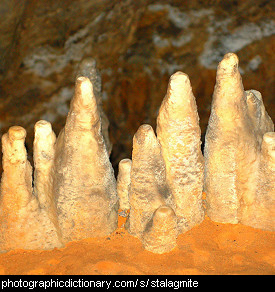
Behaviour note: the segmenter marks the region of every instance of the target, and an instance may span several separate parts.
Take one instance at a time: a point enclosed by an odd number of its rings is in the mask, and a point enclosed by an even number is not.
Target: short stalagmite
[[[201,133],[199,125],[199,119],[194,95],[193,95],[190,81],[187,75],[181,72],[177,72],[171,76],[166,95],[161,105],[157,121],[157,136],[160,142],[163,156],[165,162],[167,177],[167,182],[172,194],[175,205],[175,212],[178,219],[178,226],[180,233],[185,232],[201,222],[204,218],[204,213],[202,203],[203,173],[204,165],[203,157],[201,151]]]
[[[3,171],[1,185],[0,218],[0,250],[5,251],[17,248],[32,249],[49,249],[62,246],[55,223],[54,213],[50,214],[47,205],[47,198],[44,193],[45,188],[49,181],[48,172],[43,175],[37,173],[35,183],[34,181],[35,188],[41,190],[41,196],[34,195],[32,187],[32,168],[27,158],[27,154],[24,143],[25,142],[26,132],[24,128],[18,126],[14,126],[9,129],[8,133],[4,134],[2,138],[3,160]],[[45,158],[41,157],[47,153],[50,147],[42,142],[41,137],[36,130],[35,137],[36,141],[35,154],[36,164]]]
[[[131,172],[131,183],[129,197],[130,208],[129,225],[129,230],[131,234],[141,238],[145,230],[155,211],[162,206],[171,204],[171,196],[166,184],[165,173],[165,165],[161,153],[161,147],[155,135],[154,131],[150,125],[145,124],[140,126],[133,139],[132,165]]]
[[[216,83],[213,98],[210,117],[206,134],[205,151],[205,180],[204,185],[206,194],[207,212],[212,220],[225,223],[241,223],[274,231],[274,220],[271,216],[271,204],[274,199],[274,166],[270,149],[274,146],[274,139],[269,139],[274,134],[266,132],[274,132],[274,126],[272,121],[265,110],[260,93],[254,90],[244,91],[240,74],[238,68],[238,57],[232,53],[227,53],[219,65],[217,71]]]
[[[56,143],[55,172],[53,183],[54,194],[56,199],[59,225],[61,230],[62,237],[65,242],[73,240],[77,240],[89,237],[102,236],[106,235],[114,231],[117,226],[117,218],[118,200],[116,186],[116,182],[102,133],[100,115],[98,110],[95,96],[93,92],[93,87],[89,79],[85,77],[80,77],[76,79],[75,93],[71,105],[64,129],[60,133]]]
[[[53,165],[55,152],[55,148],[56,136],[52,129],[51,125],[48,121],[41,120],[35,124],[35,137],[33,146],[34,156],[34,178],[35,182],[34,189],[34,193],[38,199],[41,207],[46,209],[50,208],[53,202],[52,184],[53,176]]]
[[[176,215],[173,210],[173,209],[167,206],[160,206],[154,213],[151,220],[149,221],[143,234],[142,240],[144,248],[152,252],[161,254],[167,252],[169,252],[177,246],[176,240],[178,235],[177,223],[177,219]]]
[[[119,163],[119,167],[117,181],[117,192],[119,199],[119,208],[124,211],[129,210],[130,208],[129,201],[129,197],[130,179],[131,167],[132,163],[131,159],[122,159]]]

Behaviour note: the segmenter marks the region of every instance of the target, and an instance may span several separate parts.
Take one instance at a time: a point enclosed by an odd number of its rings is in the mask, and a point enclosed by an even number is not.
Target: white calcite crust
[[[57,140],[56,152],[54,170],[55,174],[53,182],[53,189],[57,207],[58,220],[64,242],[95,236],[103,236],[109,234],[117,228],[117,218],[118,200],[114,173],[105,144],[101,129],[101,120],[93,90],[93,86],[87,77],[78,77],[76,81],[75,92],[70,108],[64,129],[61,132]]]
[[[43,191],[50,180],[46,172],[43,178],[44,182],[43,184],[40,177],[37,181],[36,187],[41,190],[38,197],[34,194],[32,186],[32,168],[27,158],[27,154],[24,143],[25,142],[26,132],[24,128],[17,126],[13,126],[9,130],[2,138],[3,162],[3,171],[1,183],[0,218],[0,251],[6,251],[17,248],[28,249],[49,249],[62,246],[62,241],[59,235],[54,216],[54,213],[49,212]],[[40,135],[35,135],[36,143],[35,152],[36,161],[41,161],[41,156],[43,145]],[[49,150],[46,142],[45,151]],[[40,199],[44,202],[40,205]]]
[[[169,252],[176,247],[177,236],[202,222],[206,211],[211,220],[224,223],[240,223],[265,230],[275,231],[275,141],[274,124],[265,109],[261,94],[255,90],[244,90],[238,67],[238,57],[232,53],[227,53],[219,64],[208,126],[205,139],[204,158],[201,151],[201,134],[196,104],[188,76],[180,71],[171,76],[166,94],[159,110],[156,131],[148,124],[141,125],[134,136],[132,158],[120,160],[117,182],[109,158],[111,147],[108,136],[108,121],[102,110],[101,81],[97,73],[93,59],[85,59],[81,62],[77,75],[75,91],[65,125],[57,139],[49,122],[42,120],[35,124],[35,135],[33,147],[34,173],[28,160],[25,145],[26,130],[19,126],[13,126],[2,136],[3,168],[1,183],[0,210],[0,251],[6,251],[18,248],[27,249],[50,249],[63,246],[70,241],[109,235],[117,228],[118,210],[130,212],[125,226],[130,233],[140,239],[145,249],[151,252],[160,254]],[[206,194],[206,203],[204,208],[202,196],[203,187]]]
[[[129,225],[130,233],[140,238],[145,248],[155,253],[164,253],[170,251],[175,247],[178,234],[183,233],[202,222],[204,215],[202,200],[203,176],[204,163],[201,148],[200,131],[196,103],[188,76],[180,71],[171,76],[167,92],[160,108],[157,123],[157,138],[151,126],[147,125],[142,125],[134,136],[133,143],[131,178],[129,197],[130,208]]]
[[[213,98],[210,117],[206,134],[205,151],[205,180],[204,185],[206,194],[207,212],[210,218],[214,221],[226,223],[241,223],[269,230],[274,230],[274,219],[271,215],[272,209],[274,210],[274,163],[272,171],[272,150],[267,150],[274,148],[274,138],[273,134],[274,126],[264,107],[261,94],[254,90],[244,91],[240,74],[238,68],[238,57],[232,53],[227,53],[219,64],[217,71],[216,83]]]
[[[32,249],[50,249],[63,246],[66,242],[91,237],[108,235],[117,228],[117,216],[118,202],[116,182],[113,169],[109,160],[109,156],[101,130],[101,117],[97,107],[97,103],[90,80],[86,77],[79,77],[76,81],[75,93],[65,125],[57,140],[49,122],[42,120],[35,124],[35,135],[33,148],[34,156],[34,180],[32,184],[32,168],[27,158],[27,152],[24,144],[26,135],[25,129],[18,126],[11,127],[8,132],[2,138],[3,160],[3,171],[1,185],[0,210],[0,250],[5,251],[17,248]]]
[[[119,199],[119,207],[120,209],[125,211],[130,209],[129,198],[129,192],[130,184],[131,176],[130,178],[132,163],[131,159],[127,159],[122,159],[119,163],[119,167],[117,179],[117,192]]]
[[[177,72],[171,76],[166,95],[161,105],[157,121],[157,136],[160,142],[163,157],[165,162],[167,183],[171,191],[172,196],[175,203],[175,210],[178,220],[178,226],[180,233],[187,231],[197,224],[201,223],[204,218],[204,212],[202,204],[203,173],[204,169],[204,162],[201,150],[201,133],[199,125],[199,119],[194,95],[193,95],[190,81],[187,75],[181,72]]]

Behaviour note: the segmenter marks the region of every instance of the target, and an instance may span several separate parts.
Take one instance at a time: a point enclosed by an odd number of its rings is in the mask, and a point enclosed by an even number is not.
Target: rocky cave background
[[[26,144],[30,161],[32,162],[33,126],[38,120],[44,119],[52,123],[56,135],[64,125],[73,93],[77,68],[81,60],[87,56],[95,59],[102,78],[103,107],[110,123],[110,138],[113,145],[111,161],[116,171],[119,160],[131,157],[133,136],[142,123],[148,123],[155,128],[158,109],[166,92],[169,77],[177,71],[183,71],[189,75],[198,107],[203,142],[208,121],[215,81],[217,64],[227,52],[236,52],[240,60],[240,68],[245,89],[256,89],[262,93],[265,106],[273,121],[275,117],[274,96],[274,49],[275,41],[274,2],[262,0],[225,1],[173,0],[164,1],[140,0],[100,0],[66,0],[1,0],[0,8],[0,134],[5,133],[11,125],[22,125],[27,131]]]

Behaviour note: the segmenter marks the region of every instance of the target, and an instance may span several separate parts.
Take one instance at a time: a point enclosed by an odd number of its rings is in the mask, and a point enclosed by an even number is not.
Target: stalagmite
[[[33,145],[34,173],[34,194],[37,198],[41,209],[45,210],[55,227],[61,241],[62,241],[58,222],[57,213],[53,191],[53,187],[54,167],[53,169],[54,162],[55,150],[56,136],[52,129],[51,125],[48,121],[41,120],[36,123],[34,128],[35,132],[35,136]]]
[[[35,166],[34,175],[35,184],[34,187],[34,192],[39,201],[40,206],[43,208],[49,208],[53,201],[52,185],[53,173],[52,174],[55,151],[55,147],[56,137],[49,122],[42,120],[35,124],[35,136],[33,148],[34,154],[34,168]]]
[[[232,53],[228,53],[219,64],[217,71],[216,83],[212,101],[211,114],[206,134],[205,151],[205,180],[204,184],[207,204],[207,213],[212,220],[225,223],[242,223],[253,226],[260,226],[264,229],[274,229],[274,219],[269,216],[272,208],[267,206],[274,200],[274,184],[266,182],[274,181],[274,172],[267,170],[272,163],[272,155],[267,154],[265,149],[274,147],[274,140],[267,143],[271,134],[264,133],[274,131],[274,126],[264,107],[260,93],[254,90],[244,91],[238,67],[238,57]],[[255,222],[256,213],[259,221]]]
[[[131,159],[122,159],[119,164],[119,168],[117,180],[117,192],[119,199],[119,207],[120,209],[125,211],[130,209],[129,200],[130,177],[132,163]]]
[[[24,145],[26,136],[26,132],[24,128],[18,126],[14,126],[9,129],[8,133],[4,134],[2,137],[3,165],[3,172],[1,184],[1,205],[3,208],[3,212],[8,211],[14,213],[9,215],[17,216],[20,209],[26,207],[31,200],[32,192],[32,168],[27,158],[27,153]]]
[[[162,206],[157,209],[153,215],[151,220],[149,221],[143,234],[142,240],[144,248],[152,252],[161,254],[166,252],[170,252],[172,250],[177,246],[176,241],[178,234],[177,223],[177,219],[176,215],[173,210],[173,209],[167,206]]]
[[[89,79],[93,85],[93,90],[97,103],[97,107],[101,118],[102,130],[102,135],[103,135],[106,147],[109,154],[110,155],[112,149],[112,145],[109,138],[109,134],[108,130],[109,126],[109,121],[103,109],[102,98],[102,86],[101,77],[99,72],[96,67],[96,62],[97,61],[92,58],[88,57],[82,60],[79,65],[77,71],[76,77],[85,77],[89,78]]]
[[[260,156],[258,177],[256,182],[254,182],[256,188],[255,197],[251,204],[245,206],[245,209],[242,214],[241,223],[247,225],[265,230],[275,231],[275,132],[269,132],[264,134],[262,143],[261,148],[261,152]]]
[[[175,205],[175,212],[178,219],[178,226],[180,233],[185,232],[201,222],[204,218],[204,213],[202,205],[203,170],[204,166],[203,157],[201,151],[201,134],[196,104],[189,79],[187,75],[181,72],[178,72],[171,76],[166,96],[162,102],[157,120],[157,136],[160,142],[163,156],[165,162],[167,175],[167,182],[172,194]]]
[[[159,254],[168,252],[175,248],[178,235],[192,228],[204,219],[202,196],[203,182],[206,195],[206,212],[213,221],[225,223],[240,223],[261,229],[275,231],[275,136],[273,123],[265,109],[261,94],[255,90],[244,91],[240,74],[238,70],[238,57],[230,52],[223,58],[218,67],[210,117],[206,135],[204,160],[201,151],[200,130],[196,104],[188,76],[182,72],[178,72],[171,76],[166,95],[161,105],[157,121],[157,137],[151,126],[146,124],[140,126],[133,139],[132,159],[124,159],[120,161],[117,182],[109,158],[111,147],[108,141],[108,123],[102,109],[101,82],[93,59],[84,59],[78,70],[74,94],[64,129],[60,133],[57,139],[49,122],[43,120],[35,123],[34,154],[34,180],[32,185],[32,168],[27,158],[25,144],[26,130],[19,126],[12,127],[2,136],[3,168],[0,202],[0,252],[18,248],[29,249],[49,249],[62,246],[69,241],[108,235],[117,228],[118,208],[130,212],[125,225],[129,233],[139,238],[146,250]]]
[[[201,146],[199,122],[196,105],[188,76],[180,71],[171,76],[166,96],[161,105],[157,121],[157,139],[151,126],[147,125],[141,126],[134,137],[133,146],[130,194],[130,206],[129,231],[141,239],[145,248],[156,253],[162,253],[170,251],[175,247],[178,234],[185,232],[201,222],[205,218],[202,203],[203,171],[204,165]]]
[[[32,168],[27,158],[27,153],[24,145],[26,134],[25,128],[14,126],[9,129],[8,133],[4,134],[2,138],[3,158],[3,171],[1,185],[0,218],[0,250],[5,251],[16,248],[33,249],[49,249],[62,246],[56,227],[52,220],[54,220],[46,209],[40,208],[37,198],[33,193],[32,184]],[[41,177],[39,185],[43,185],[43,180]],[[35,156],[39,161],[39,152]],[[38,140],[36,144],[41,144]],[[47,145],[45,149],[47,152]],[[41,153],[43,152],[40,147]]]
[[[145,230],[148,223],[151,219],[156,209],[162,206],[172,204],[170,192],[166,185],[165,172],[165,165],[161,153],[160,145],[155,135],[154,131],[150,125],[145,124],[140,126],[133,139],[132,165],[131,172],[131,183],[129,197],[130,208],[129,225],[129,230],[131,234],[141,238],[143,233]]]
[[[77,240],[89,237],[102,236],[109,234],[117,227],[117,216],[118,202],[114,172],[110,162],[101,129],[101,120],[91,82],[85,77],[80,77],[76,79],[75,93],[71,105],[64,129],[60,133],[56,143],[55,174],[53,183],[54,193],[56,199],[59,225],[61,230],[63,241]]]

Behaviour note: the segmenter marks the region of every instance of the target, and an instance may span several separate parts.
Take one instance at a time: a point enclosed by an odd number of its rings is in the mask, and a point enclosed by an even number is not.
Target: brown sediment
[[[0,255],[0,274],[13,275],[33,274],[52,275],[125,275],[129,274],[134,275],[140,274],[151,275],[170,275],[175,274],[179,275],[202,274],[275,274],[275,263],[274,252],[275,236],[273,232],[257,229],[239,224],[225,224],[212,222],[208,217],[199,225],[179,236],[177,240],[177,247],[168,253],[161,254],[155,254],[144,249],[140,240],[132,236],[124,229],[125,217],[118,217],[119,227],[109,236],[101,238],[90,238],[69,243],[63,248],[56,248],[50,251],[29,251],[18,249]]]

